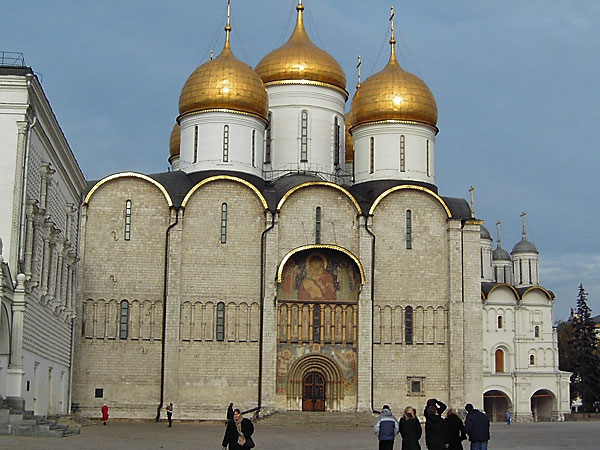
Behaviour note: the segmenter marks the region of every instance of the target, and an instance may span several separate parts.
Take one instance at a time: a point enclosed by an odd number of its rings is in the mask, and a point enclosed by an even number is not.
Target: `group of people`
[[[447,405],[436,399],[429,399],[424,409],[425,425],[425,441],[428,450],[463,450],[462,440],[469,438],[471,450],[487,450],[487,444],[490,438],[488,417],[468,403],[465,407],[467,414],[464,424],[454,408],[448,409],[445,420],[442,416],[443,412],[447,410]],[[422,435],[422,426],[414,407],[407,407],[399,421],[394,416],[389,405],[384,405],[379,418],[374,426],[374,432],[379,440],[379,450],[393,450],[395,437],[400,434],[402,438],[402,450],[421,450],[419,442]]]

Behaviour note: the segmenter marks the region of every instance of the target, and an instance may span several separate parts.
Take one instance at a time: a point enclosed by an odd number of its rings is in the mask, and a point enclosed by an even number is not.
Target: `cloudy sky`
[[[575,302],[579,282],[584,283],[594,315],[600,314],[600,241],[597,228],[600,185],[600,88],[600,3],[596,0],[453,0],[414,0],[397,2],[395,20],[400,64],[426,81],[438,101],[440,131],[436,145],[436,181],[441,195],[468,198],[470,185],[475,186],[475,210],[495,238],[497,220],[502,220],[502,244],[509,252],[521,237],[521,211],[527,211],[527,235],[540,251],[542,285],[556,293],[555,319],[566,319]],[[176,117],[180,90],[190,73],[209,58],[210,50],[222,50],[227,0],[114,1],[34,0],[3,4],[0,51],[24,52],[25,62],[37,72],[65,134],[87,179],[96,179],[125,169],[149,173],[167,171],[168,139]],[[357,54],[362,56],[363,79],[382,69],[389,55],[389,0],[304,0],[307,28],[313,42],[336,57],[346,72],[351,99],[355,90]],[[294,25],[296,0],[232,0],[232,47],[237,57],[254,67],[263,56],[286,41]]]

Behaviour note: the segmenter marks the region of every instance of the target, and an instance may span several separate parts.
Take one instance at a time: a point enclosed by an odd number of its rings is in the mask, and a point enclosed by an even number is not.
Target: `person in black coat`
[[[247,418],[243,418],[239,409],[233,409],[233,403],[230,403],[227,412],[227,420],[228,418],[225,434],[222,443],[222,447],[231,450],[239,450],[254,448],[254,443],[251,437],[254,431],[254,427],[251,421]]]
[[[427,409],[428,416],[426,422],[426,445],[429,450],[446,450],[448,447],[448,433],[446,424],[442,418],[437,412],[436,407],[432,405]]]
[[[402,437],[402,450],[422,450],[419,443],[422,433],[422,427],[417,416],[415,409],[409,406],[405,409],[400,421],[400,433]]]
[[[428,400],[426,405],[424,409],[424,414],[426,421],[428,418],[429,414],[428,409],[429,411],[429,407],[434,406],[437,412],[437,414],[441,416],[444,411],[446,410],[447,406],[446,404],[445,404],[441,401],[434,398]]]
[[[466,439],[466,434],[465,430],[464,425],[461,419],[457,414],[455,408],[449,408],[445,420],[448,432],[448,436],[449,450],[463,450],[462,441]]]

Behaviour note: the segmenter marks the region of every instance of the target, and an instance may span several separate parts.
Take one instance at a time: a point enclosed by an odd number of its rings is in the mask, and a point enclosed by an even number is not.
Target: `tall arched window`
[[[529,358],[529,364],[533,366],[534,364],[535,366],[535,357],[534,355],[530,355]]]
[[[504,351],[501,349],[497,349],[495,353],[495,372],[497,373],[501,373],[505,372],[504,363]]]
[[[373,173],[374,171],[374,152],[375,150],[374,137],[371,137],[370,140],[369,162],[369,173]]]
[[[304,110],[301,114],[301,152],[300,158],[302,162],[307,162],[308,160],[308,111]]]
[[[540,327],[536,325],[534,329],[534,336],[537,338],[541,337],[540,336]]]
[[[313,310],[313,342],[318,343],[321,339],[321,308],[319,304],[315,304]]]
[[[406,169],[406,156],[405,139],[405,135],[401,135],[400,138],[400,171],[405,173]]]
[[[411,210],[407,210],[406,213],[406,248],[408,249],[412,249],[412,214]]]
[[[405,308],[405,343],[409,345],[413,345],[413,309],[410,305]]]
[[[321,215],[321,207],[316,207],[315,214],[315,243],[320,245],[321,241],[321,224],[322,220]]]
[[[194,132],[193,151],[193,163],[196,163],[198,159],[198,132],[199,134],[198,126],[194,126]]]
[[[256,151],[256,130],[252,130],[251,151],[252,149],[251,156],[251,161],[252,167],[256,167],[255,159]]]
[[[124,239],[128,241],[129,239],[130,241],[131,229],[131,214],[132,204],[131,200],[127,200],[126,203],[125,218],[125,222]]]
[[[426,142],[426,170],[427,176],[430,176],[430,142],[428,139]]]
[[[120,339],[127,339],[128,335],[128,329],[129,309],[128,300],[123,300],[120,305],[120,310],[119,331],[120,329],[119,335]]]
[[[339,120],[337,116],[336,116],[334,120],[334,130],[333,128],[334,136],[334,164],[336,167],[340,165],[340,129]]]
[[[265,153],[264,164],[271,164],[271,156],[272,134],[272,114],[273,113],[269,112],[267,118],[268,121],[267,126],[265,133]]]
[[[501,315],[500,314],[497,318],[497,327],[498,329],[502,329],[504,324],[503,323],[503,316]]]
[[[227,204],[223,202],[222,206],[221,215],[221,243],[226,243],[227,239]]]
[[[222,301],[217,304],[216,328],[216,337],[217,341],[224,341],[225,316],[225,305]]]
[[[223,136],[223,162],[228,162],[229,146],[229,127],[228,125],[224,125]]]

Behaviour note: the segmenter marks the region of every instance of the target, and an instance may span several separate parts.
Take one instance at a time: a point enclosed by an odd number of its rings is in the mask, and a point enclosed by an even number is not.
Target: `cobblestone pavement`
[[[222,424],[206,423],[174,423],[173,428],[168,428],[165,423],[113,422],[106,426],[96,425],[83,427],[81,434],[66,438],[32,438],[5,436],[0,436],[0,449],[29,449],[52,450],[93,449],[111,450],[160,449],[179,450],[196,449],[219,450],[224,428]],[[600,448],[600,422],[566,422],[562,423],[533,423],[508,425],[504,424],[492,424],[492,439],[489,446],[490,450],[529,450],[596,449]],[[270,449],[308,450],[327,449],[377,449],[377,441],[370,428],[364,427],[324,427],[312,428],[304,426],[274,427],[261,426],[258,422],[254,436],[257,450]],[[398,439],[394,449],[400,450],[401,444]],[[464,448],[468,450],[469,445],[465,443]],[[422,443],[423,450],[427,447]]]

